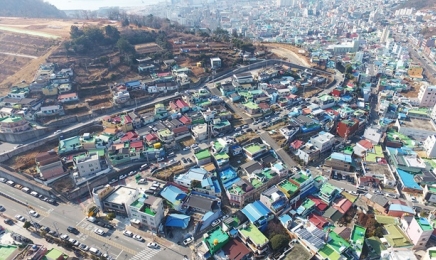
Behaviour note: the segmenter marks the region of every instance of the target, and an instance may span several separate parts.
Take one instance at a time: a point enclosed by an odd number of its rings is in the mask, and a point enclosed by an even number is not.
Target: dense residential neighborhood
[[[99,86],[79,85],[75,80],[76,72],[73,68],[50,62],[40,64],[32,82],[23,81],[12,86],[0,100],[0,139],[13,147],[0,153],[0,211],[6,227],[0,226],[0,259],[68,259],[63,250],[70,250],[80,259],[214,259],[218,260],[273,259],[330,259],[432,260],[436,258],[436,37],[425,32],[435,27],[436,13],[433,9],[415,10],[397,1],[355,2],[279,0],[255,3],[240,2],[213,7],[194,0],[190,4],[172,0],[164,16],[198,33],[231,38],[241,63],[230,65],[225,52],[209,55],[195,67],[186,65],[177,57],[194,53],[183,40],[172,42],[181,49],[175,50],[171,59],[152,58],[150,54],[139,56],[130,66],[140,75],[134,79],[111,81]],[[282,49],[286,46],[300,51],[282,59],[264,59],[266,52],[278,55]],[[264,47],[250,51],[236,44],[241,37]],[[94,95],[103,94],[112,97],[104,103],[86,97],[88,92]],[[145,9],[163,17],[160,5],[150,5]],[[208,76],[197,78],[194,71],[201,70]],[[57,244],[49,251],[46,243]]]

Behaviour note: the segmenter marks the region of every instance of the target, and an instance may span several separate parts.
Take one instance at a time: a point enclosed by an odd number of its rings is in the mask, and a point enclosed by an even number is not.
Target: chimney
[[[329,227],[326,232],[325,239],[324,237],[325,243],[327,243],[329,238],[329,234],[331,230]]]

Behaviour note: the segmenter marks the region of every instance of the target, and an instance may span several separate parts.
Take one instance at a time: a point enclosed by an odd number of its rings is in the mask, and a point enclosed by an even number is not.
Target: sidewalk
[[[23,223],[21,222],[16,222],[15,224],[11,226],[7,225],[2,225],[8,232],[9,233],[16,233],[21,235],[32,240],[34,244],[42,245],[48,249],[54,248],[61,251],[62,252],[67,255],[71,256],[75,256],[76,255],[72,252],[62,247],[55,245],[57,244],[48,243],[44,238],[39,236],[38,234],[32,233],[24,228],[23,227]],[[5,217],[9,218],[11,217],[4,214],[3,214],[1,218],[0,218],[2,221]]]

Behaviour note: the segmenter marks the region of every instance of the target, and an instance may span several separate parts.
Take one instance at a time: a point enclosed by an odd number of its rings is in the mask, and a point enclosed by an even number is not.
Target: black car
[[[50,232],[50,228],[45,226],[43,226],[39,229],[42,231],[46,231],[44,232],[48,233]]]
[[[57,201],[53,199],[49,199],[47,200],[46,201],[46,202],[53,205],[57,205]]]
[[[68,228],[67,226],[67,231],[71,233],[76,234],[80,233],[76,228],[69,226]]]
[[[48,232],[51,236],[56,237],[60,236],[59,235],[56,231],[52,230]]]
[[[13,220],[12,220],[8,218],[6,218],[5,220],[4,218],[4,223],[9,225],[13,225],[14,224]]]
[[[105,224],[104,227],[110,230],[114,229],[114,226],[110,224]]]
[[[34,227],[37,229],[41,228],[41,225],[39,223],[35,222],[33,222],[32,225]]]

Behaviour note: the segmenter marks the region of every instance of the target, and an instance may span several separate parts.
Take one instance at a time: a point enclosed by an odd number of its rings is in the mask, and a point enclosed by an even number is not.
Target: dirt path
[[[304,66],[309,67],[310,67],[310,64],[305,60],[299,57],[298,55],[291,51],[284,48],[278,47],[279,48],[274,47],[276,48],[272,48],[271,51],[272,52],[277,55],[288,59],[289,62]]]
[[[288,59],[289,62],[297,64],[302,66],[311,67],[311,65],[307,57],[297,53],[299,49],[296,47],[288,44],[274,43],[261,43],[264,45],[268,47],[272,53],[273,53],[281,57]]]
[[[35,59],[40,58],[36,56],[27,55],[16,53],[0,52],[0,54],[8,55],[13,56],[22,57],[26,58]]]

